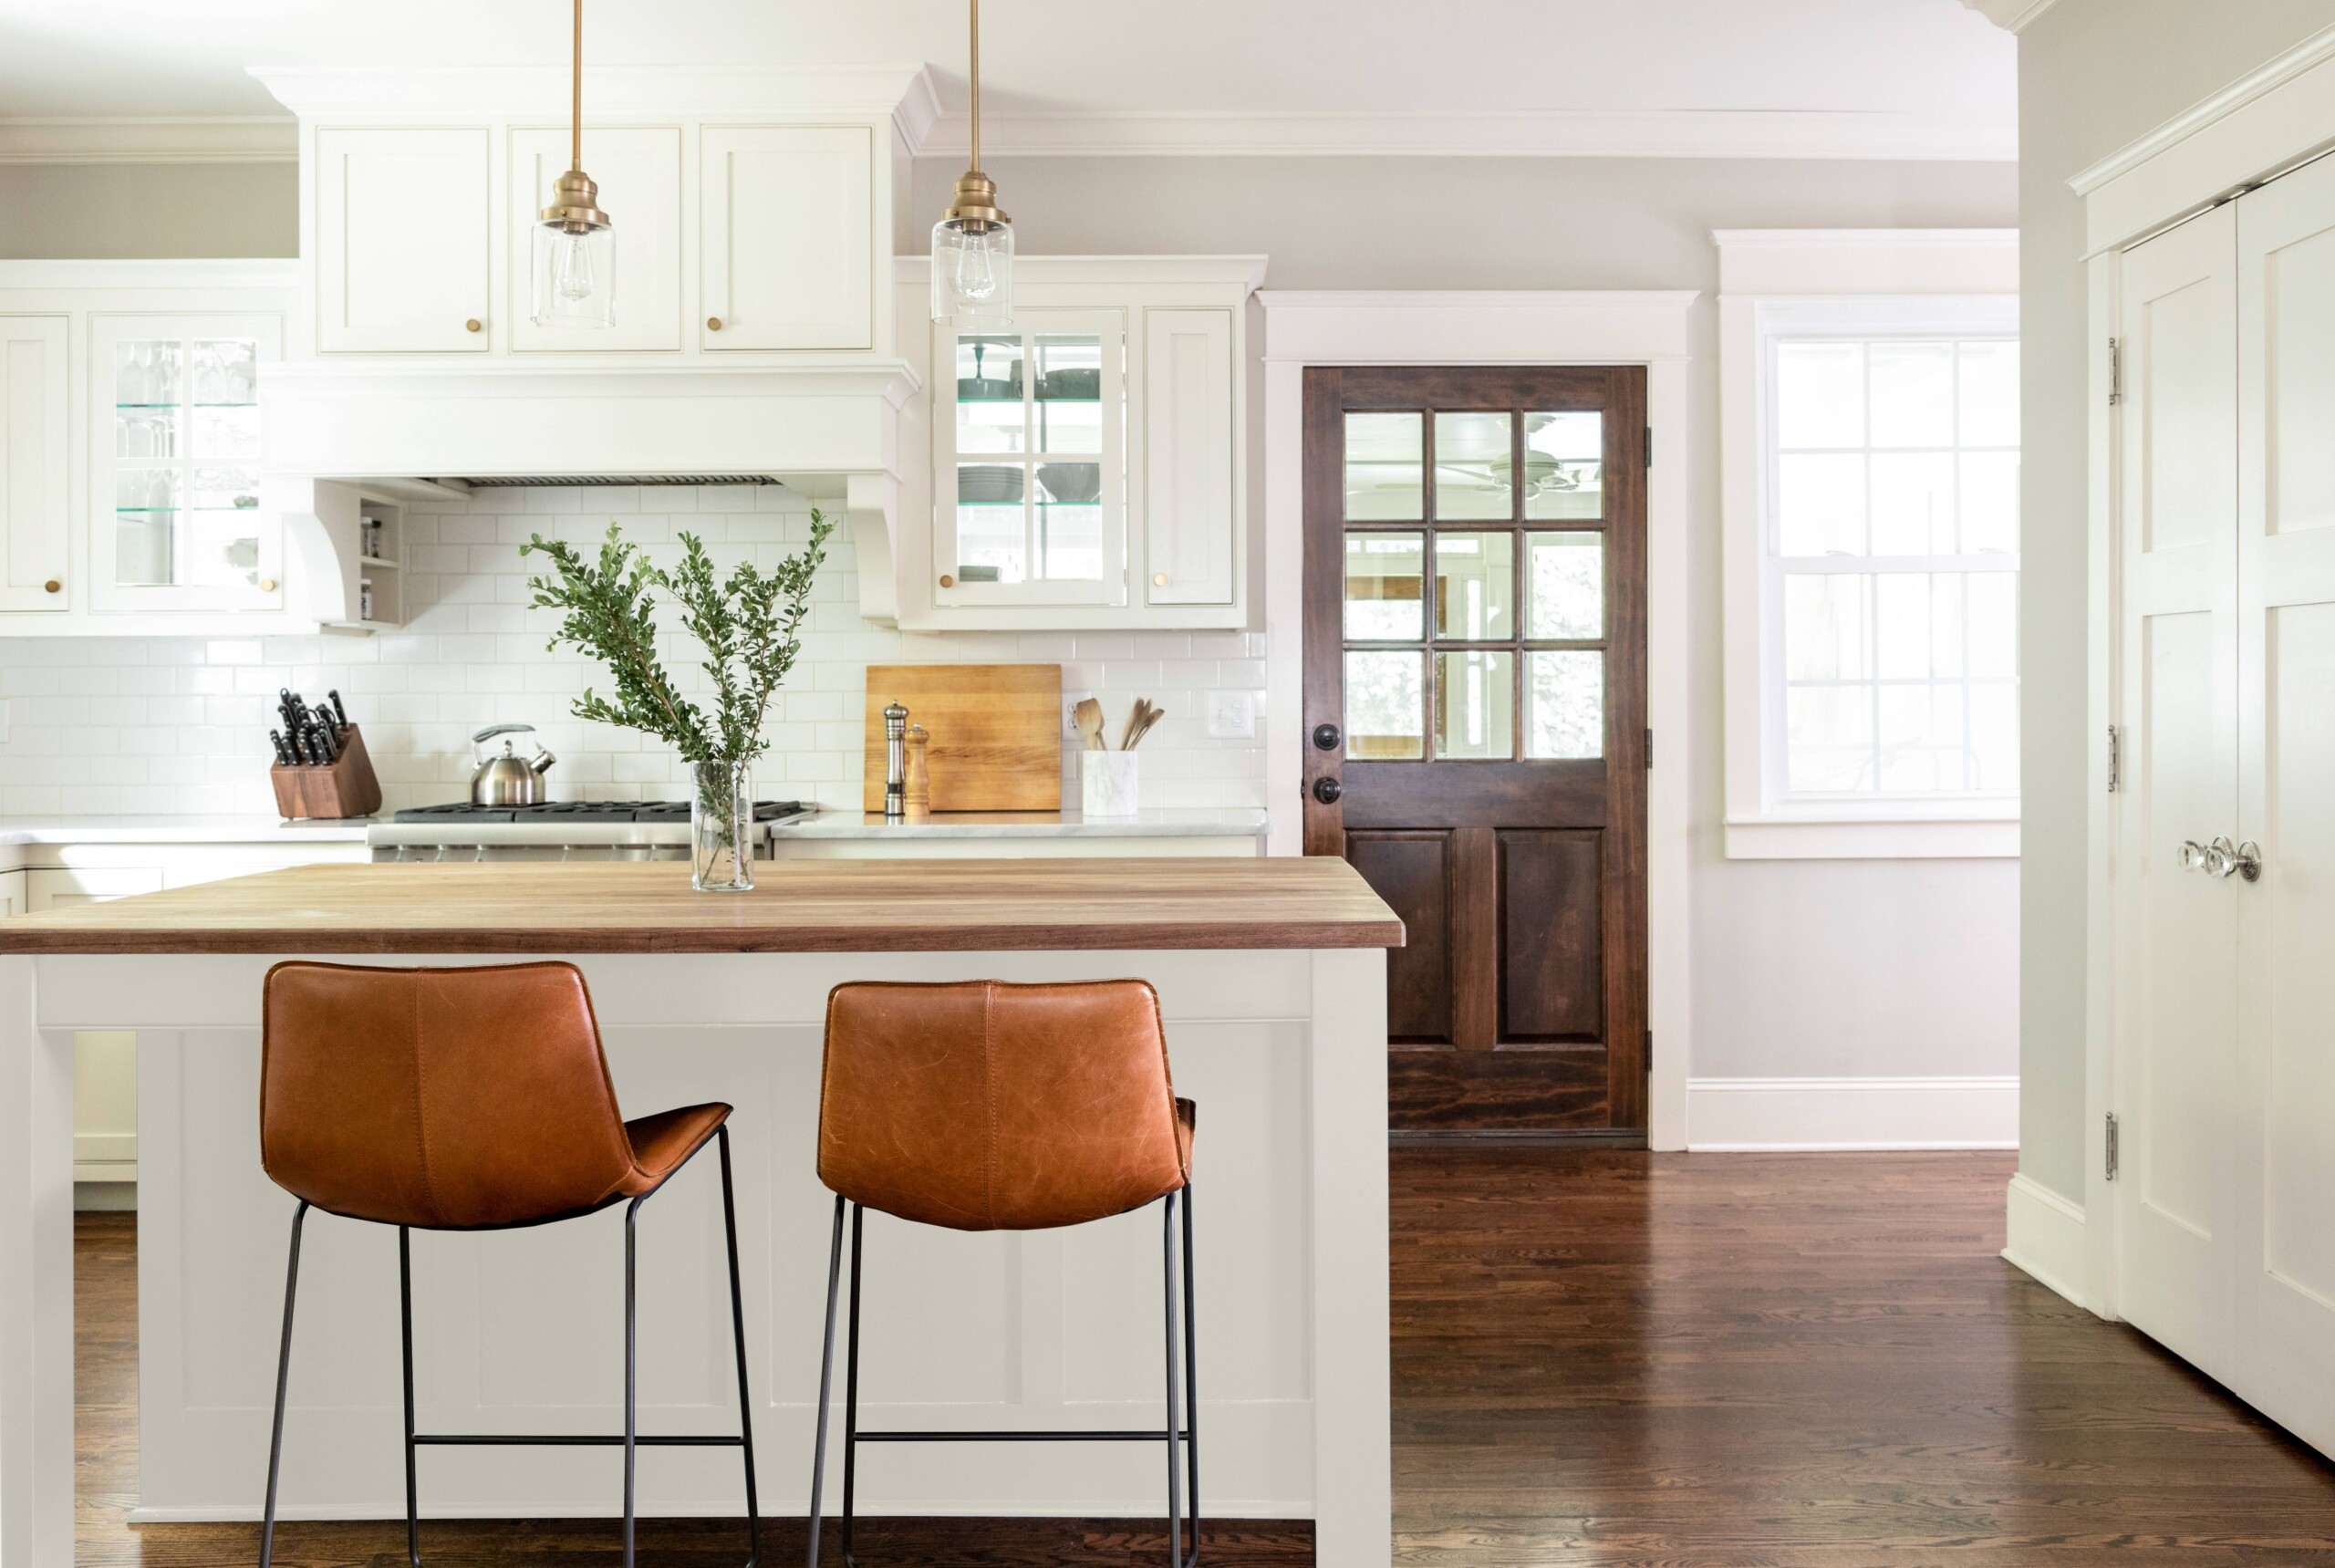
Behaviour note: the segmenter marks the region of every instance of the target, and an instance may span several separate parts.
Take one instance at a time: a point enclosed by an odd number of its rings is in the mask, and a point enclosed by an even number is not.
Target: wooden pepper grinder
[[[906,815],[911,820],[926,818],[929,815],[929,782],[928,765],[929,732],[920,724],[909,724],[906,734],[905,799]]]

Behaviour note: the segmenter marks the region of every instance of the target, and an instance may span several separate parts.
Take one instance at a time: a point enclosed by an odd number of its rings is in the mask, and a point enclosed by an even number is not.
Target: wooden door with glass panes
[[[273,316],[100,316],[90,321],[93,453],[90,506],[91,607],[99,612],[185,612],[272,609],[283,606],[281,528],[260,506],[261,421],[257,390],[258,367],[280,357],[280,319]]]
[[[1126,323],[1123,312],[1034,309],[1022,310],[1011,327],[981,330],[937,329],[936,363],[954,366],[952,383],[936,400],[936,603],[942,605],[1123,605],[1128,600],[1126,567]]]
[[[1346,857],[1406,922],[1406,946],[1389,954],[1390,1116],[1396,1131],[1629,1133],[1645,1127],[1645,372],[1639,368],[1310,368],[1305,379],[1305,851]]]

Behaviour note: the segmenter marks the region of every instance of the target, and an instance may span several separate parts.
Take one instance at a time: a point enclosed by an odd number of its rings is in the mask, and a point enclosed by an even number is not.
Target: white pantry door
[[[2232,1161],[2243,1216],[2238,1336],[2246,1366],[2238,1392],[2320,1450],[2335,1453],[2335,161],[2323,161],[2272,182],[2236,202],[2241,440],[2238,568],[2239,837],[2260,844],[2263,871],[2254,886],[2230,882],[2238,902],[2241,1092],[2262,1122]]]
[[[2236,1073],[2236,879],[2185,868],[2181,846],[2232,834],[2237,823],[2236,645],[2237,383],[2236,210],[2226,204],[2133,250],[2123,257],[2122,629],[2127,740],[2120,856],[2120,1046],[2119,1308],[2129,1321],[2223,1382],[2234,1381],[2236,1299],[2240,1268],[2234,1151],[2244,1136]]]

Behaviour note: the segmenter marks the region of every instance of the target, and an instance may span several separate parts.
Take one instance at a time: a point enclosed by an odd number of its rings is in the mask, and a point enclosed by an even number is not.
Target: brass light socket
[[[570,169],[555,181],[552,204],[538,212],[539,222],[545,227],[555,227],[568,233],[581,234],[612,227],[610,217],[597,207],[597,190],[596,182],[579,169]]]
[[[1010,225],[1010,216],[996,206],[996,188],[991,178],[978,169],[969,171],[956,182],[954,202],[943,213],[943,223],[975,233],[985,232],[991,225]]]

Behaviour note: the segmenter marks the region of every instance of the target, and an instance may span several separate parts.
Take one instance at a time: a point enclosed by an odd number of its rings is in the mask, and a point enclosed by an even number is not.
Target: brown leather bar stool
[[[1188,1568],[1199,1556],[1196,1363],[1189,1170],[1196,1107],[1174,1095],[1157,994],[1149,983],[1134,980],[1062,984],[854,982],[831,992],[826,1023],[817,1158],[818,1176],[836,1194],[809,1523],[809,1562],[817,1568],[838,1285],[846,1209],[851,1242],[841,1537],[846,1563],[853,1561],[856,1449],[859,1443],[986,1441],[1146,1441],[1166,1445],[1171,1559]],[[863,1223],[867,1209],[957,1231],[1034,1230],[1073,1225],[1126,1212],[1162,1201],[1167,1393],[1165,1429],[1090,1431],[859,1431],[857,1400]],[[1178,1425],[1178,1214],[1181,1218],[1181,1421]],[[1183,1548],[1186,1519],[1191,1520],[1189,1556]]]
[[[309,1209],[398,1227],[402,1343],[408,1553],[419,1568],[417,1449],[420,1445],[624,1447],[624,1564],[634,1564],[636,1449],[644,1446],[739,1446],[742,1451],[752,1566],[761,1549],[726,1104],[696,1105],[627,1121],[617,1107],[583,975],[565,962],[460,968],[382,968],[286,961],[265,978],[261,1145],[266,1174],[299,1199],[293,1218],[260,1564],[269,1568],[272,1550],[302,1228]],[[525,1227],[590,1213],[625,1200],[625,1430],[621,1435],[428,1434],[415,1431],[410,1230],[482,1231]],[[635,1220],[640,1206],[710,1140],[719,1139],[741,1419],[740,1436],[642,1436],[636,1431]]]

